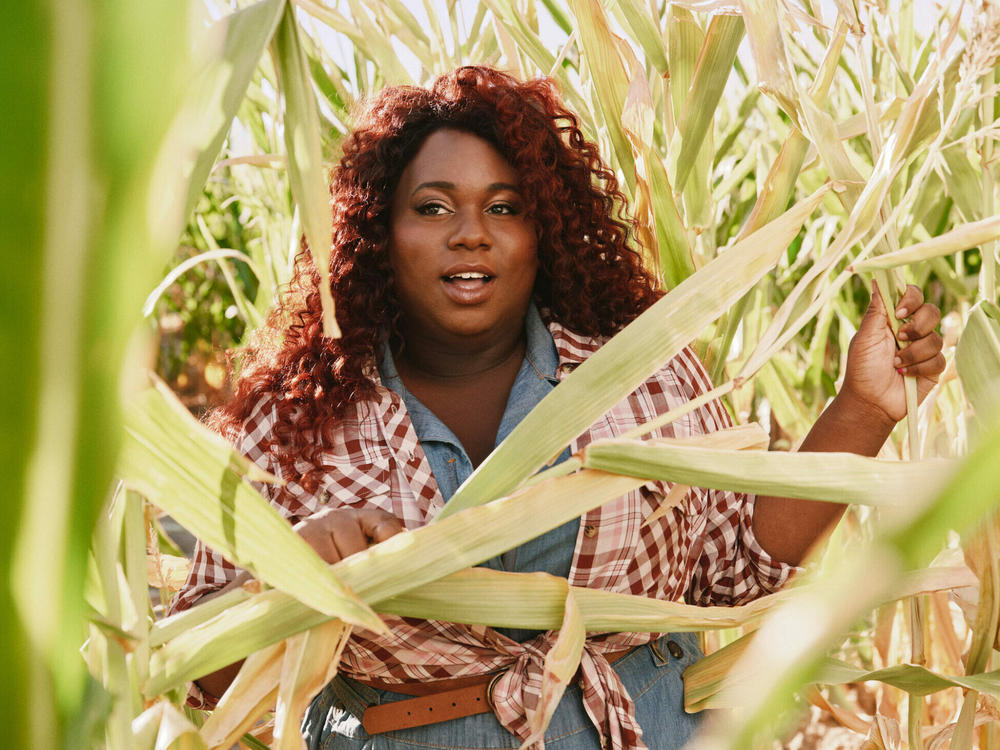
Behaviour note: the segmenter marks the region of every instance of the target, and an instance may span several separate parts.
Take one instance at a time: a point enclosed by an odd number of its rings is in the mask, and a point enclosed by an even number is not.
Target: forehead
[[[458,187],[482,187],[498,182],[518,185],[518,173],[494,146],[480,137],[467,132],[451,129],[442,129],[434,132],[427,138],[401,175],[400,188],[408,193],[424,182],[449,182]]]

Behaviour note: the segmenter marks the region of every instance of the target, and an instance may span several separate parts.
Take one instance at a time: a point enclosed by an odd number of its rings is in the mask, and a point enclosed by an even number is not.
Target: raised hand
[[[934,385],[946,365],[942,352],[943,338],[935,330],[942,316],[937,306],[924,302],[921,290],[910,284],[895,309],[897,319],[903,321],[897,334],[904,347],[897,349],[880,289],[873,281],[872,300],[849,347],[847,369],[841,392],[853,401],[883,413],[893,424],[906,416],[904,376],[916,376],[919,400],[922,400]]]

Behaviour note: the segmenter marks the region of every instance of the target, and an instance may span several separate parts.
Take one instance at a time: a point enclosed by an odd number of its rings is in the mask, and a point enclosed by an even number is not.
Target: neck
[[[404,347],[396,358],[396,366],[401,376],[414,375],[427,379],[440,380],[453,382],[458,379],[475,377],[491,373],[514,360],[520,362],[524,355],[526,347],[526,337],[522,327],[488,343],[470,342],[455,344],[430,339],[411,332],[404,332]]]

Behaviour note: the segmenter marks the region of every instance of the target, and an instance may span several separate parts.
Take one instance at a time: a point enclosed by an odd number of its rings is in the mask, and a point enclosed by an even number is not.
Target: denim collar
[[[523,362],[512,389],[496,440],[498,445],[545,394],[559,382],[556,376],[559,360],[553,338],[541,317],[535,305],[531,302],[525,317],[526,348]],[[383,384],[401,396],[419,440],[444,442],[460,448],[460,443],[449,428],[429,409],[406,389],[397,371],[389,344],[385,342],[382,347],[378,370]]]

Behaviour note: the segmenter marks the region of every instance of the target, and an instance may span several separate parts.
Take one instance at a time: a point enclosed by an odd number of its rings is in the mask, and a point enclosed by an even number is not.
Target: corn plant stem
[[[150,650],[148,645],[150,605],[148,587],[145,512],[144,499],[136,493],[125,492],[123,499],[125,504],[124,517],[124,557],[126,578],[133,610],[136,616],[133,630],[137,636],[137,644],[134,649],[131,663],[134,681],[143,682],[147,676]],[[132,695],[132,707],[135,714],[142,710],[141,697],[136,688]]]
[[[911,663],[922,666],[926,664],[924,619],[923,615],[924,609],[922,597],[912,597],[909,602],[911,633]],[[913,692],[909,692],[909,697],[907,719],[909,745],[910,750],[922,750],[923,746],[922,738],[923,718],[923,697]]]
[[[982,195],[983,207],[982,216],[989,217],[994,215],[995,184],[993,170],[994,140],[988,136],[983,138],[981,148],[982,168]],[[997,273],[996,251],[997,247],[996,240],[985,243],[981,249],[980,298],[993,302],[997,301],[996,277]],[[984,126],[994,122],[996,96],[984,96],[981,102],[981,121]],[[983,85],[990,89],[997,81],[997,67],[984,78]]]

